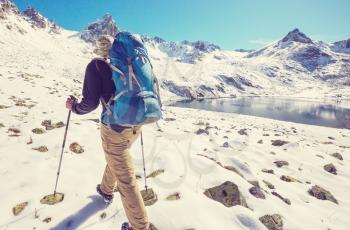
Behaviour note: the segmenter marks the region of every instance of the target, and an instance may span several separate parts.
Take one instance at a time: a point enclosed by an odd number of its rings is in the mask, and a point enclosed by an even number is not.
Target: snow
[[[159,201],[147,209],[151,221],[160,229],[169,230],[194,228],[202,230],[225,229],[266,229],[259,219],[262,215],[278,213],[283,217],[284,229],[349,229],[350,201],[348,196],[350,172],[350,130],[312,126],[241,115],[168,107],[164,106],[164,120],[160,121],[161,132],[153,125],[144,127],[147,173],[164,168],[164,173],[155,178],[148,179],[149,186],[157,193]],[[66,97],[71,94],[80,96],[85,67],[93,56],[91,45],[82,41],[78,32],[62,30],[60,34],[50,34],[46,31],[32,28],[30,23],[17,15],[9,14],[7,18],[0,21],[0,48],[0,105],[10,106],[0,110],[0,146],[0,183],[3,187],[0,191],[0,229],[117,229],[126,219],[118,193],[110,206],[106,207],[95,193],[95,185],[100,182],[105,165],[99,132],[99,124],[91,120],[99,117],[101,108],[85,116],[72,115],[64,156],[58,191],[65,194],[64,202],[53,206],[40,205],[40,198],[53,192],[64,131],[64,127],[50,130],[41,135],[32,133],[32,129],[42,127],[41,122],[47,119],[66,122],[67,112],[64,106]],[[241,91],[229,85],[224,84],[225,94],[214,90],[217,95],[283,95],[287,97],[324,98],[340,94],[349,98],[348,86],[332,86],[310,76],[308,72],[301,73],[296,69],[301,67],[296,62],[287,62],[293,67],[290,71],[283,68],[288,60],[262,55],[250,58],[245,57],[246,53],[216,50],[203,54],[201,60],[192,64],[178,61],[162,51],[156,44],[148,47],[157,75],[162,81],[169,80],[188,88],[195,94],[199,86],[203,85],[214,88],[221,81],[215,76],[224,75],[238,79],[237,74],[262,89],[244,86],[245,90]],[[206,197],[203,193],[206,189],[220,184],[226,181],[231,181],[237,184],[250,209],[239,206],[229,208]],[[321,201],[309,195],[307,191],[313,185],[318,185],[330,191],[338,201],[338,205],[328,201]],[[132,149],[132,153],[136,174],[143,177],[138,182],[141,189],[144,184],[139,139]],[[257,199],[249,193],[250,180],[258,180],[267,199]],[[277,192],[291,201],[291,205],[286,204],[278,198],[263,184],[264,179],[275,185]],[[79,155],[68,151],[68,144],[78,141],[86,151]],[[27,200],[29,204],[18,217],[12,214],[12,207]],[[218,165],[206,157],[211,157],[225,165],[235,166],[243,177]],[[338,175],[329,174],[322,167],[332,162],[338,170]],[[279,179],[281,175],[293,176],[303,183],[286,182]],[[163,100],[178,98],[164,87],[162,91]],[[271,146],[271,140],[277,139],[289,141],[284,147]],[[209,122],[209,135],[195,135],[197,129],[206,127]],[[167,201],[166,196],[179,191],[181,198],[175,201]],[[289,166],[278,168],[272,163],[277,160],[289,161]],[[8,128],[18,128],[21,132],[19,137],[9,136]],[[31,149],[43,145],[50,151],[42,153]],[[329,155],[336,152],[344,156],[343,162]],[[238,134],[239,129],[247,128],[248,136]],[[261,173],[264,168],[274,170],[275,174]],[[15,106],[19,99],[24,100],[26,106]],[[349,56],[332,53],[338,60]],[[52,217],[50,224],[42,221],[47,217]],[[223,142],[228,142],[229,148],[223,147]],[[106,218],[101,219],[101,213],[106,213]],[[26,144],[31,137],[33,144]],[[329,71],[335,70],[338,66],[333,66]],[[268,71],[276,77],[267,76]],[[293,79],[287,84],[285,79]]]

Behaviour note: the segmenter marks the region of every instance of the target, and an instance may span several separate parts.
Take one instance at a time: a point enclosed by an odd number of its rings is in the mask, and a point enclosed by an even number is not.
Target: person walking
[[[102,145],[105,154],[106,164],[105,170],[100,184],[98,184],[96,190],[103,198],[106,203],[111,203],[113,200],[113,193],[116,187],[119,192],[125,212],[131,227],[127,225],[123,225],[122,229],[143,230],[156,230],[155,226],[149,222],[143,199],[137,184],[131,157],[130,152],[131,147],[140,134],[142,127],[138,126],[128,127],[117,124],[106,124],[101,118],[100,130]],[[96,48],[93,52],[100,57],[92,60],[86,67],[82,93],[83,98],[79,103],[69,97],[66,101],[66,107],[74,113],[80,115],[86,114],[96,109],[99,105],[100,101],[109,102],[116,89],[112,77],[112,71],[109,65],[106,61],[109,55],[109,52],[112,46],[112,38],[108,36],[101,36],[96,43]],[[106,104],[102,102],[103,106],[102,114],[106,114]]]

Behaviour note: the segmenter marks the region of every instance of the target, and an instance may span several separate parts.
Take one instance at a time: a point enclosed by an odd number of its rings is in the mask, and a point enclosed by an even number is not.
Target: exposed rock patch
[[[278,214],[274,214],[272,215],[265,215],[259,218],[260,221],[265,225],[268,230],[282,230],[283,228],[283,222],[282,217]]]
[[[278,193],[274,191],[271,193],[276,196],[282,200],[284,202],[289,205],[291,205],[291,201],[289,199],[282,196]]]
[[[275,189],[275,186],[271,183],[265,180],[263,180],[263,181],[268,188],[271,189]]]
[[[274,174],[274,170],[270,169],[263,169],[261,170],[263,173]]]
[[[301,183],[302,182],[290,176],[283,175],[279,178],[282,180],[288,182],[297,182]]]
[[[154,171],[148,175],[147,176],[146,178],[154,178],[161,174],[162,174],[166,171],[163,169],[158,169]]]
[[[283,161],[275,161],[274,163],[276,166],[280,168],[284,166],[288,166],[290,164],[286,161],[285,161],[281,160]]]
[[[221,203],[225,206],[228,207],[239,205],[246,207],[247,207],[247,203],[246,203],[245,199],[239,190],[237,185],[232,182],[228,181],[227,181],[222,184],[218,186],[213,187],[206,190],[205,190],[204,194],[209,198]]]
[[[12,210],[14,215],[16,216],[18,215],[27,207],[28,203],[29,202],[24,202],[19,204],[14,207],[13,208]]]
[[[265,195],[259,187],[253,186],[255,187],[251,187],[249,190],[250,194],[251,194],[255,197],[260,199],[264,199],[266,198]]]
[[[36,148],[33,148],[31,149],[36,150],[40,152],[47,152],[48,150],[49,149],[45,146],[40,146]]]
[[[198,135],[204,134],[209,135],[209,131],[208,131],[205,129],[200,128],[200,129],[197,130],[196,133]]]
[[[331,156],[336,157],[334,158],[338,158],[337,159],[342,161],[343,160],[343,156],[339,153],[336,152],[336,153],[331,154]]]
[[[337,171],[336,167],[332,164],[331,163],[329,164],[323,166],[325,167],[323,167],[325,171],[326,171],[332,174],[337,175]]]
[[[309,189],[308,193],[312,196],[313,196],[320,200],[328,200],[334,203],[338,204],[338,202],[334,196],[327,190],[317,185],[316,185]]]
[[[31,131],[36,134],[42,134],[46,132],[42,129],[40,128],[39,128],[35,128]]]
[[[271,140],[273,146],[282,146],[289,143],[288,141],[280,140]]]
[[[177,193],[174,193],[166,197],[166,200],[170,201],[179,200],[181,198],[180,193],[176,192]]]
[[[241,129],[237,132],[239,133],[237,134],[244,135],[248,136],[247,129]]]
[[[84,152],[84,151],[83,147],[76,142],[72,142],[74,143],[71,143],[69,147],[70,151],[74,152],[75,153],[80,154]]]

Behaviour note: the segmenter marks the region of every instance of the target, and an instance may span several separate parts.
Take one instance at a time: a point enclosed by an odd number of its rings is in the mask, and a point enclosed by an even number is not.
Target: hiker
[[[105,115],[108,109],[106,103],[109,102],[112,96],[116,92],[116,87],[112,79],[112,70],[109,65],[105,60],[109,57],[109,53],[112,46],[112,39],[107,36],[101,36],[96,43],[96,48],[93,52],[98,55],[101,59],[94,59],[87,65],[82,93],[83,97],[80,103],[68,98],[66,102],[66,107],[74,113],[81,115],[86,114],[96,109],[102,100],[103,108],[100,129],[103,149],[105,153],[105,157],[107,164],[100,184],[98,184],[96,190],[103,198],[107,203],[111,203],[113,199],[113,193],[116,187],[120,194],[125,212],[131,226],[130,228],[121,228],[124,229],[143,230],[156,229],[153,224],[149,223],[143,199],[140,192],[137,184],[130,154],[130,149],[132,145],[139,136],[141,131],[141,125],[132,127],[128,127],[117,124],[110,124],[104,123],[103,115]]]

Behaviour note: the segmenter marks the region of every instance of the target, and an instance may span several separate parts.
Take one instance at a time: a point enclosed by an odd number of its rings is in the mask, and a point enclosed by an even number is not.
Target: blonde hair
[[[100,56],[104,57],[108,57],[110,49],[111,49],[112,45],[113,38],[111,36],[107,35],[101,35],[96,42],[96,48],[94,49],[94,53]]]

